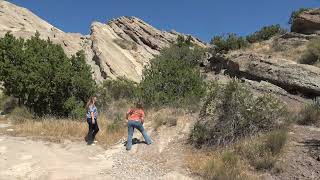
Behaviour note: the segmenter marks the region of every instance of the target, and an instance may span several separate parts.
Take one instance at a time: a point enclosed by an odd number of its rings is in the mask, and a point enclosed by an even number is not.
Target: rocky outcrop
[[[230,75],[256,81],[265,81],[280,87],[285,90],[291,93],[296,94],[301,94],[305,96],[311,97],[320,96],[320,69],[314,66],[298,64],[294,62],[283,59],[274,58],[270,56],[248,53],[230,53],[227,57],[213,58],[211,61],[214,67],[219,67],[215,69],[217,70],[226,69],[226,73]]]
[[[291,28],[291,31],[294,32],[305,34],[320,34],[320,9],[310,9],[312,10],[307,10],[302,12],[296,17],[293,20]]]
[[[101,73],[105,78],[109,77],[113,78],[123,76],[135,81],[140,81],[143,67],[147,64],[150,59],[159,54],[160,50],[171,45],[170,44],[174,43],[179,35],[186,36],[175,32],[171,32],[161,31],[155,28],[141,20],[135,17],[120,17],[120,18],[112,20],[106,24],[103,24],[98,22],[94,22],[91,27],[91,31],[92,49],[95,55],[95,62],[99,65]],[[190,36],[192,42],[200,46],[205,47],[206,45],[194,37]]]
[[[4,36],[5,33],[10,32],[17,37],[28,38],[34,35],[38,31],[43,39],[49,39],[54,43],[60,44],[63,48],[68,56],[75,54],[78,50],[84,50],[87,62],[93,69],[93,76],[98,82],[108,78],[115,78],[120,76],[124,76],[132,80],[137,81],[141,79],[142,70],[149,60],[159,53],[160,50],[167,47],[175,41],[179,35],[187,36],[176,32],[168,32],[159,30],[139,19],[134,17],[122,17],[113,20],[106,24],[94,22],[91,27],[91,34],[85,36],[78,33],[66,33],[43,20],[25,8],[19,7],[7,1],[0,0],[0,36]],[[192,42],[206,48],[206,44],[195,38],[190,36]]]
[[[94,78],[101,81],[101,75],[98,67],[92,60],[93,54],[91,50],[91,41],[88,36],[84,36],[78,33],[66,33],[57,28],[43,20],[25,8],[20,7],[6,1],[0,0],[0,37],[4,36],[8,32],[17,37],[28,38],[34,35],[38,31],[43,39],[50,39],[53,43],[60,44],[63,48],[68,56],[74,55],[77,51],[81,50],[85,51],[87,63],[92,67],[94,74]]]

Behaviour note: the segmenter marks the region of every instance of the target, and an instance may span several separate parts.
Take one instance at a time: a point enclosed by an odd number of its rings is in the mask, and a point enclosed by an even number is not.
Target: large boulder
[[[298,14],[293,20],[291,28],[291,31],[294,32],[305,34],[320,34],[320,9],[309,9],[311,10],[306,10]]]
[[[216,58],[212,58],[211,62],[213,67],[219,67],[215,69],[217,70],[226,69],[226,73],[230,75],[251,80],[258,81],[265,81],[280,87],[285,90],[293,94],[301,94],[305,96],[310,97],[320,96],[320,69],[316,67],[308,65],[298,64],[292,61],[286,60],[287,59],[274,58],[271,56],[264,55],[252,53],[231,53],[224,57]]]

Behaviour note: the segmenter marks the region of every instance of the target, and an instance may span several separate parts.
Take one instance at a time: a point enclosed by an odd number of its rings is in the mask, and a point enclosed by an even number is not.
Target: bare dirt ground
[[[157,132],[149,126],[149,133],[155,143],[149,146],[143,143],[139,143],[134,145],[131,151],[127,152],[124,145],[125,139],[111,146],[106,149],[99,145],[99,141],[96,146],[87,146],[85,142],[64,140],[61,144],[24,137],[13,137],[0,133],[0,180],[33,179],[45,180],[66,179],[70,180],[93,179],[159,179],[178,180],[201,179],[187,169],[185,157],[190,156],[186,144],[186,139],[193,121],[185,121],[179,120],[176,127],[160,127]],[[266,173],[263,179],[272,180],[311,180],[320,179],[320,128],[308,126],[296,126],[291,127],[289,135],[289,139],[283,155],[279,161],[281,168],[280,173]],[[0,121],[0,129],[10,131],[14,130],[14,126],[7,122]],[[135,132],[134,137],[138,139],[143,140],[139,132]]]
[[[320,128],[313,127],[309,126],[302,126],[294,125],[289,134],[289,140],[285,152],[280,161],[281,166],[282,170],[280,173],[274,175],[270,175],[265,179],[288,180],[320,180]]]
[[[151,146],[143,143],[135,144],[130,152],[126,152],[124,145],[124,140],[106,149],[99,146],[99,142],[94,146],[88,146],[83,142],[73,142],[66,140],[60,144],[45,141],[35,140],[24,137],[16,137],[0,134],[0,180],[31,179],[49,180],[54,179],[118,179],[180,179],[197,179],[182,166],[183,162],[183,156],[177,148],[179,143],[184,142],[190,127],[190,123],[179,123],[176,127],[159,129],[159,131],[149,131],[154,142]],[[8,123],[0,122],[0,128],[10,131],[15,130]],[[135,138],[142,139],[139,132],[135,132]]]

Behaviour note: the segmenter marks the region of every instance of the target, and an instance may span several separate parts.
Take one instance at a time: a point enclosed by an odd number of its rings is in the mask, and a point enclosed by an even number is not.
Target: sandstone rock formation
[[[218,67],[217,70],[222,69],[226,69],[226,71],[229,75],[245,78],[250,80],[259,81],[265,81],[280,87],[287,91],[291,93],[298,94],[302,94],[309,97],[314,97],[320,95],[320,69],[316,67],[308,65],[298,64],[294,62],[283,59],[273,58],[272,56],[268,56],[259,54],[249,53],[232,53],[225,57],[212,59],[211,63],[216,64],[214,67]]]
[[[294,32],[305,34],[320,34],[320,9],[310,9],[312,10],[307,10],[301,13],[295,18],[294,19],[292,24],[291,31]]]
[[[187,36],[174,32],[161,31],[155,28],[141,20],[135,17],[120,17],[120,18],[112,20],[106,24],[103,24],[98,22],[94,22],[91,27],[91,31],[92,49],[95,55],[94,59],[100,67],[101,73],[105,79],[108,76],[115,77],[124,76],[135,81],[140,81],[142,70],[149,60],[159,53],[160,50],[169,46],[176,41],[178,35]],[[192,42],[202,47],[207,46],[199,40],[193,37],[190,38]]]
[[[85,51],[87,63],[90,64],[93,70],[95,79],[101,79],[99,68],[92,60],[93,54],[91,50],[91,41],[89,37],[82,35],[78,33],[66,33],[57,28],[43,20],[25,8],[20,7],[6,1],[0,0],[0,37],[4,36],[8,32],[12,32],[10,33],[17,37],[28,38],[34,35],[38,31],[43,39],[49,39],[53,42],[61,45],[65,51],[68,56],[74,55],[78,51],[82,49]]]
[[[152,58],[159,53],[159,51],[173,43],[179,35],[187,36],[176,32],[171,32],[161,31],[157,29],[137,18],[133,17],[122,17],[113,20],[106,24],[95,22],[91,25],[91,34],[85,36],[78,33],[66,33],[62,31],[38,17],[28,10],[6,1],[0,0],[0,36],[4,36],[5,33],[10,32],[17,37],[28,38],[33,35],[38,31],[43,39],[49,39],[55,43],[61,44],[67,55],[70,56],[80,50],[84,50],[87,62],[92,68],[94,73],[94,77],[97,81],[101,81],[107,78],[115,78],[120,76],[124,76],[132,80],[137,81],[141,79],[142,70],[145,64]],[[191,41],[205,48],[206,44],[191,36]]]

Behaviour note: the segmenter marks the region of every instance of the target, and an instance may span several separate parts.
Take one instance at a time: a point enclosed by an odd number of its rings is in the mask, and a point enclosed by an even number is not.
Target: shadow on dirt
[[[142,141],[137,138],[133,138],[132,141],[132,145],[139,144],[148,144],[144,141]],[[127,145],[127,141],[126,141],[122,144],[124,144],[125,147]]]
[[[311,139],[301,142],[302,144],[308,148],[308,153],[314,158],[319,161],[320,161],[320,140],[316,139]]]

